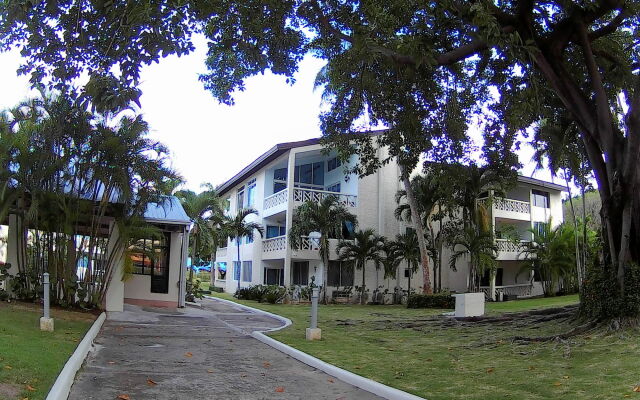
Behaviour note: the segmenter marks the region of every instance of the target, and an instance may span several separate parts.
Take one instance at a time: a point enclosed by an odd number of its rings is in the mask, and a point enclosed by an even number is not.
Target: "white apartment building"
[[[247,218],[264,225],[264,238],[256,234],[253,241],[243,237],[240,241],[240,257],[242,268],[238,266],[238,251],[235,241],[230,241],[216,252],[215,284],[233,294],[238,286],[245,287],[253,284],[306,285],[313,279],[315,284],[324,286],[322,265],[314,238],[304,237],[300,250],[293,250],[289,244],[288,233],[296,207],[306,201],[317,201],[328,195],[336,195],[358,219],[358,229],[373,228],[379,234],[392,238],[405,231],[407,225],[394,217],[395,195],[401,188],[399,168],[395,163],[386,164],[374,174],[360,179],[355,174],[345,174],[346,170],[357,162],[357,156],[353,156],[346,165],[341,165],[335,154],[324,152],[318,139],[278,144],[259,157],[218,188],[220,195],[228,201],[230,215],[234,215],[239,209],[251,207],[259,213]],[[497,233],[504,224],[516,225],[526,239],[526,230],[535,224],[551,219],[555,225],[562,221],[561,186],[529,178],[521,177],[516,188],[503,199],[493,202],[493,220]],[[508,291],[507,287],[512,286],[521,295],[538,294],[528,276],[517,278],[519,252],[511,242],[499,240],[500,252],[498,256],[500,267],[496,280],[497,290]],[[336,247],[339,240],[330,238],[330,260],[326,285],[329,294],[338,287],[362,285],[362,271],[353,271],[337,261]],[[378,286],[393,292],[395,287],[407,288],[408,271],[401,265],[397,278],[383,279],[383,271],[376,271],[373,263],[367,267],[366,286],[372,290]],[[468,271],[467,263],[462,259],[456,272],[449,269],[447,261],[442,268],[443,287],[460,292],[465,291]],[[422,272],[418,271],[411,280],[411,286],[416,289],[422,284]],[[384,149],[378,149],[380,158],[385,158]],[[445,249],[444,260],[448,260],[449,254]]]

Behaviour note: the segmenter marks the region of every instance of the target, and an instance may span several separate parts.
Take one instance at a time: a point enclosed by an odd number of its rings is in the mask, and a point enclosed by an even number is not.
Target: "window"
[[[309,262],[293,262],[293,278],[292,283],[295,285],[308,285],[309,266]]]
[[[234,274],[234,280],[240,280],[240,263],[239,261],[235,261],[233,262]]]
[[[239,190],[238,188],[237,198],[237,202],[236,209],[239,210],[244,208],[244,186],[242,186]]]
[[[244,261],[242,267],[242,281],[245,282],[251,282],[252,280],[252,261]]]
[[[281,168],[279,169],[275,169],[274,172],[274,178],[272,179],[279,181],[286,181],[287,177],[287,168]]]
[[[308,184],[320,186],[324,186],[324,165],[322,161],[317,163],[313,163],[300,165],[295,167],[294,174],[294,182],[302,184]]]
[[[133,263],[133,273],[141,275],[164,275],[165,270],[168,266],[166,258],[168,254],[168,242],[166,237],[164,236],[154,239],[138,239],[133,245],[129,247],[130,256]]]
[[[542,236],[546,234],[545,233],[547,228],[547,223],[545,222],[534,222],[533,224],[533,228],[535,232]]]
[[[344,286],[353,286],[354,280],[354,269],[352,263],[335,261],[329,261],[327,285],[335,287]]]
[[[275,194],[287,188],[286,183],[274,181],[273,188],[273,193]]]
[[[550,196],[548,192],[540,191],[536,190],[532,190],[533,204],[535,206],[545,208],[550,208]]]
[[[324,189],[327,191],[338,193],[340,193],[341,189],[341,184],[339,183],[335,183],[335,184],[328,186]]]
[[[255,205],[256,189],[256,180],[255,178],[250,180],[247,184],[247,207],[252,207]]]
[[[264,283],[268,285],[277,285],[284,286],[284,276],[283,269],[279,268],[280,269],[270,268],[264,268]]]
[[[335,157],[330,159],[327,162],[327,172],[331,171],[335,169],[340,166],[341,166],[341,162],[339,158]]]
[[[246,236],[245,235],[244,240],[245,238],[244,243],[248,245],[249,244],[253,243],[254,241],[254,240],[253,236]]]
[[[218,279],[223,280],[226,278],[227,264],[226,262],[218,262],[217,275],[218,273]]]
[[[409,278],[410,276],[410,270],[409,268],[405,268],[404,271],[404,276],[405,278]]]
[[[287,168],[281,168],[279,169],[275,169],[274,171],[274,175],[273,192],[274,194],[286,189],[287,185],[286,183],[287,177]]]
[[[224,207],[224,211],[230,211],[230,198],[228,197],[223,201]]]
[[[286,230],[284,226],[277,226],[267,225],[266,234],[266,239],[285,235],[286,234]]]
[[[503,286],[503,268],[497,268],[496,271],[495,285],[498,286]],[[490,286],[490,272],[487,268],[484,273],[480,281],[480,286]]]

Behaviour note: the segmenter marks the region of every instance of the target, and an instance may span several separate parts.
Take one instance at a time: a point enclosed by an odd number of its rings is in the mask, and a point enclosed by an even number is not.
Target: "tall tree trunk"
[[[419,248],[421,260],[421,265],[423,272],[423,284],[422,289],[423,293],[428,294],[433,293],[431,284],[430,275],[428,255],[425,241],[424,232],[415,197],[410,181],[408,173],[404,167],[405,166],[400,165],[400,170],[408,204],[410,208],[412,225],[416,232]]]
[[[210,270],[210,285],[213,287],[215,284],[215,275],[216,271],[215,269],[216,255],[216,251],[218,250],[214,250],[211,255]]]
[[[366,285],[365,281],[366,277],[365,272],[365,266],[366,260],[363,264],[362,262],[362,281],[361,294],[360,303],[364,305],[365,303],[366,305],[365,295],[365,291]]]
[[[571,190],[569,182],[567,173],[565,171],[565,179],[567,190],[569,194],[569,200],[571,211],[572,219],[574,227],[574,238],[575,248],[576,266],[578,283],[579,291],[582,292],[582,283],[584,278],[581,260],[577,220],[574,206],[572,198]]]

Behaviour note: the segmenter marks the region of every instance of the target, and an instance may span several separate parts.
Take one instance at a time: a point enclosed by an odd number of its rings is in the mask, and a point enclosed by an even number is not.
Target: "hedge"
[[[413,294],[409,296],[407,303],[407,308],[425,308],[448,309],[455,309],[455,299],[450,292],[442,292],[444,293],[431,294],[427,295],[417,294]]]

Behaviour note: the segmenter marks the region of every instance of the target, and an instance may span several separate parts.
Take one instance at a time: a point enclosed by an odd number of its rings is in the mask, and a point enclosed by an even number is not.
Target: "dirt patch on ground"
[[[20,394],[22,391],[21,387],[17,386],[18,385],[4,383],[0,383],[0,399],[5,399],[9,400],[18,399]]]

